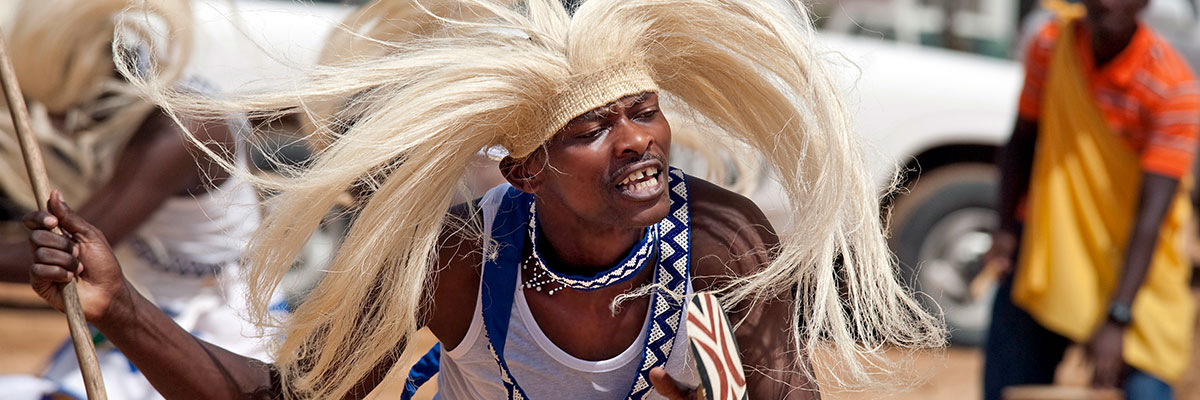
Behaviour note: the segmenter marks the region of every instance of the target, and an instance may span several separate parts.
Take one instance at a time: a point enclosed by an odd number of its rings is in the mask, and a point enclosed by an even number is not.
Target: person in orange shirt
[[[1000,225],[985,260],[1012,272],[997,293],[986,350],[984,399],[999,399],[1007,386],[1050,383],[1064,351],[1072,342],[1086,344],[1095,368],[1094,387],[1123,388],[1128,399],[1169,399],[1172,395],[1170,384],[1184,371],[1190,351],[1192,306],[1187,286],[1191,268],[1182,254],[1178,228],[1191,212],[1183,194],[1190,178],[1200,122],[1200,88],[1184,59],[1151,29],[1135,19],[1148,0],[1082,0],[1086,14],[1050,22],[1031,43],[1026,62],[1026,77],[1014,132],[1001,155]]]

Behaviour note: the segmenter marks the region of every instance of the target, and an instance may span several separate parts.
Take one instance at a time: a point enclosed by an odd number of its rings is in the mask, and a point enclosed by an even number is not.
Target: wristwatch
[[[1120,302],[1113,302],[1109,307],[1107,316],[1109,320],[1121,326],[1127,326],[1131,323],[1133,318],[1131,304]]]

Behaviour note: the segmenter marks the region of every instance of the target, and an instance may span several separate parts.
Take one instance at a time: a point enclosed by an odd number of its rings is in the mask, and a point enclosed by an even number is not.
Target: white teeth
[[[617,185],[627,185],[634,181],[639,180],[645,177],[651,177],[660,171],[655,167],[648,167],[648,168],[634,172],[630,174]],[[657,183],[657,179],[638,183],[633,185],[630,189],[639,190],[652,186]]]

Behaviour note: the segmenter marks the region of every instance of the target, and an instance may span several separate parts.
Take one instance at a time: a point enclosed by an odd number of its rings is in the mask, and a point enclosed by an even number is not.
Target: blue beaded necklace
[[[629,253],[623,260],[607,270],[590,277],[557,273],[551,270],[543,260],[537,245],[537,223],[536,202],[530,202],[528,236],[531,246],[531,251],[522,268],[531,276],[521,285],[525,289],[533,289],[541,292],[544,288],[547,295],[552,295],[565,288],[581,290],[596,290],[624,281],[638,274],[652,257],[659,240],[659,231],[661,222],[647,228],[639,242],[633,246]]]

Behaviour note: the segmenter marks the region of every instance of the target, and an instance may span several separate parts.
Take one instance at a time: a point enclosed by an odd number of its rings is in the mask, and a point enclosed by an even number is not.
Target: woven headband
[[[575,118],[597,108],[605,106],[627,96],[648,92],[655,92],[659,90],[648,69],[640,64],[622,64],[591,73],[579,75],[573,78],[571,84],[558,92],[549,100],[548,115],[540,131],[544,136],[534,138],[528,143],[512,143],[508,147],[510,157],[519,158],[527,156],[552,137],[568,123]]]

